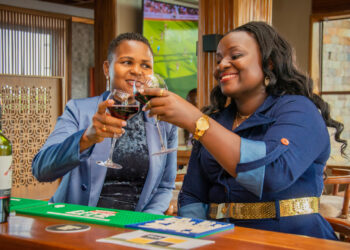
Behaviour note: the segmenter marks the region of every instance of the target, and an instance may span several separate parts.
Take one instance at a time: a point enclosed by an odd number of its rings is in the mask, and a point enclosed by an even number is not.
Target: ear
[[[103,66],[103,68],[104,74],[106,78],[109,77],[109,62],[108,61],[104,61]]]

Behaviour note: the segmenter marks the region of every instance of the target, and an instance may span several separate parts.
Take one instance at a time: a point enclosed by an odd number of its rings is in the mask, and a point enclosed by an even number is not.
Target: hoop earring
[[[109,76],[106,76],[106,91],[110,91],[110,81]]]
[[[267,87],[268,86],[270,82],[270,79],[267,75],[264,79],[264,86]]]

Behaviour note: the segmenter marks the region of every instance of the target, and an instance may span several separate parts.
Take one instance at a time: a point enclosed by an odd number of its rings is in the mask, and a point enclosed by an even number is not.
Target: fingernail
[[[142,109],[142,111],[145,111],[146,110],[146,106],[143,106]]]
[[[122,126],[126,126],[127,124],[126,120],[125,122],[124,120],[122,123]]]
[[[122,134],[126,133],[125,132],[125,129],[122,129]]]
[[[108,104],[113,104],[114,102],[114,101],[110,99],[109,101],[108,99]]]
[[[145,91],[144,90],[143,88],[140,88],[139,91],[141,94]]]

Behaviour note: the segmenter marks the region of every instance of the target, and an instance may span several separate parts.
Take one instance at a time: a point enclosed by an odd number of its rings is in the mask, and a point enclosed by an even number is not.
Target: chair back
[[[339,217],[344,219],[348,218],[349,209],[350,195],[350,167],[342,166],[327,166],[327,169],[330,169],[331,174],[330,176],[326,176],[324,182],[325,185],[331,185],[333,186],[332,195],[337,197],[338,196],[339,198],[339,189],[340,185],[345,185],[345,188],[341,207],[342,207],[340,216]],[[329,217],[326,214],[325,217]],[[322,196],[321,199],[322,201]]]

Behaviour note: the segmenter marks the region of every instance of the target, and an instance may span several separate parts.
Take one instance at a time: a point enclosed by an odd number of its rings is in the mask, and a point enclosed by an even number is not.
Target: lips
[[[141,86],[143,83],[140,81],[135,80],[131,79],[126,80],[126,82],[131,86],[135,85],[134,84],[135,81],[136,86]]]
[[[225,74],[221,74],[219,78],[220,82],[222,83],[230,80],[237,77],[238,75],[238,73],[223,73]]]

